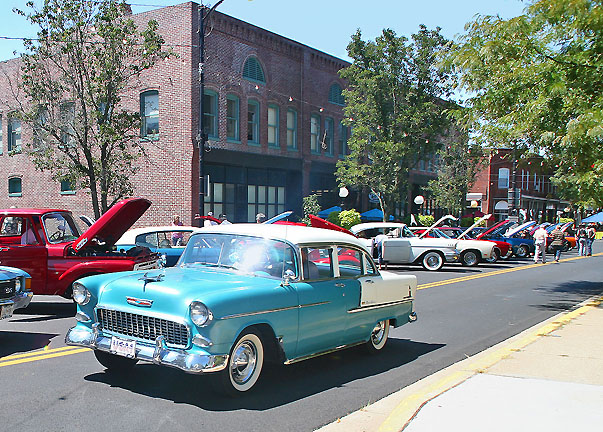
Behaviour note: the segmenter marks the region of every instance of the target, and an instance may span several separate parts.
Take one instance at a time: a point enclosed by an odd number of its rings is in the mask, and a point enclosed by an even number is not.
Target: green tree
[[[449,63],[460,71],[460,85],[470,95],[466,109],[457,111],[457,117],[482,142],[505,147],[517,147],[526,154],[542,154],[548,160],[551,168],[556,170],[555,180],[563,196],[577,203],[603,206],[603,41],[603,8],[600,0],[531,0],[521,16],[506,20],[491,16],[481,16],[466,25],[466,32],[449,54]]]
[[[72,0],[45,0],[39,9],[31,2],[27,2],[28,12],[14,10],[39,28],[37,39],[25,41],[26,53],[21,56],[22,64],[21,86],[28,100],[20,108],[22,118],[34,129],[34,140],[26,150],[38,169],[51,171],[55,179],[68,180],[77,187],[89,189],[96,219],[121,198],[132,194],[131,176],[136,170],[134,163],[146,151],[140,137],[141,120],[139,111],[130,111],[122,104],[122,96],[140,73],[152,67],[156,62],[169,56],[169,52],[162,50],[163,38],[157,34],[157,22],[151,21],[140,31],[128,14],[129,8],[123,0],[78,1]]]
[[[438,140],[447,130],[450,123],[444,111],[448,104],[440,98],[449,96],[450,80],[446,71],[438,66],[438,54],[446,49],[448,41],[439,33],[440,29],[430,30],[422,25],[417,34],[412,35],[411,40],[398,36],[391,30],[387,29],[374,41],[363,41],[359,29],[353,36],[347,48],[348,54],[353,60],[352,65],[342,70],[339,75],[350,83],[348,89],[344,90],[346,123],[352,127],[353,132],[348,144],[350,153],[345,159],[338,162],[336,175],[340,184],[365,188],[378,196],[385,221],[392,213],[394,204],[401,201],[401,196],[405,196],[408,188],[409,170],[415,167],[419,160],[433,156],[439,145]]]
[[[349,210],[345,210],[341,211],[339,217],[340,221],[340,225],[344,228],[349,230],[353,226],[361,223],[361,216],[359,212],[354,209]]]
[[[303,208],[304,216],[301,221],[307,225],[312,225],[309,218],[309,214],[316,215],[321,209],[318,199],[318,195],[312,194],[303,198]]]
[[[437,153],[438,158],[437,171],[437,178],[430,181],[427,188],[431,193],[437,206],[447,209],[453,215],[459,214],[465,208],[466,194],[473,184],[478,170],[482,167],[485,160],[482,149],[479,145],[473,145],[468,141],[468,137],[459,135],[458,137],[442,147]]]

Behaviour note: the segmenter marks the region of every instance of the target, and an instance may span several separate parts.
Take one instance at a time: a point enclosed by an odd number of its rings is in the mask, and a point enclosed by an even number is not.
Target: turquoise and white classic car
[[[31,276],[26,272],[17,268],[4,266],[0,266],[0,319],[10,318],[13,314],[14,310],[24,308],[28,306],[33,296],[31,289]]]
[[[219,392],[234,395],[250,390],[257,381],[266,361],[271,360],[289,364],[350,346],[363,344],[372,353],[384,348],[390,329],[417,320],[413,304],[417,283],[416,276],[380,272],[359,239],[347,234],[323,229],[287,225],[233,224],[204,227],[191,236],[183,254],[175,267],[144,272],[134,271],[92,276],[77,281],[72,288],[77,305],[76,324],[66,335],[66,344],[93,348],[98,361],[109,370],[124,371],[141,361],[174,367],[190,373],[211,373],[211,381]]]

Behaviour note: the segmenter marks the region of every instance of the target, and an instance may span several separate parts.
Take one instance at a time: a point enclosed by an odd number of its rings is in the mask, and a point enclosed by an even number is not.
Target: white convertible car
[[[372,240],[379,234],[386,234],[389,238],[383,241],[382,246],[383,259],[387,262],[396,264],[419,263],[426,269],[432,271],[438,270],[446,263],[459,262],[460,253],[456,247],[457,241],[453,239],[427,238],[421,239],[415,236],[404,223],[375,222],[373,223],[364,223],[353,226],[350,231],[360,238],[367,249],[374,254]]]

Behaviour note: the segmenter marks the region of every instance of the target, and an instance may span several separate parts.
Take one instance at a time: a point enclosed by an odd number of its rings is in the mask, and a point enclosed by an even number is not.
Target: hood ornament
[[[165,273],[160,273],[156,275],[150,277],[147,271],[142,277],[138,279],[144,281],[143,290],[144,293],[146,286],[147,283],[152,282],[158,282],[162,281],[165,277]]]

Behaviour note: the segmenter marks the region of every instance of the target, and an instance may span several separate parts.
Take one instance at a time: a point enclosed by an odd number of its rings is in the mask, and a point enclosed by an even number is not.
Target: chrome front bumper
[[[185,350],[181,350],[167,347],[163,336],[159,336],[154,343],[146,343],[136,340],[136,350],[135,359],[180,369],[186,372],[198,374],[223,370],[227,365],[228,359],[228,355],[216,355],[191,353]],[[111,353],[111,336],[102,334],[98,327],[98,324],[94,324],[92,329],[80,326],[75,326],[68,331],[65,340],[67,345],[81,346],[99,350]]]
[[[0,300],[0,305],[7,305],[14,304],[14,310],[24,308],[28,306],[32,299],[33,294],[30,290],[25,292],[19,292],[16,296],[9,298],[11,299],[6,299]]]

